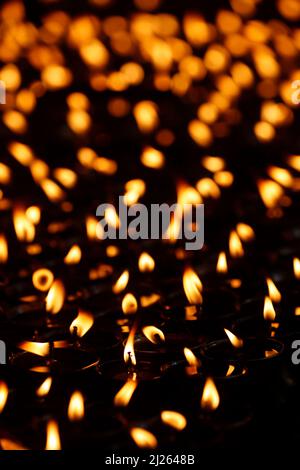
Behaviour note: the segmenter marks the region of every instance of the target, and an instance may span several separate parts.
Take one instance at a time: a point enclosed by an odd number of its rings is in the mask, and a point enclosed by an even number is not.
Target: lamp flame
[[[158,444],[156,437],[150,432],[142,428],[135,427],[130,429],[130,434],[132,438],[139,448],[156,448]]]
[[[64,263],[67,264],[77,264],[80,262],[82,254],[81,251],[80,247],[76,244],[72,246],[67,254],[64,259]]]
[[[71,397],[68,408],[68,417],[70,421],[78,421],[84,418],[84,398],[81,392],[79,391],[74,391]]]
[[[113,286],[112,289],[115,294],[118,294],[123,291],[126,287],[128,283],[129,279],[129,271],[125,269],[116,282]]]
[[[210,378],[207,378],[205,383],[201,400],[201,405],[202,409],[212,411],[217,409],[220,403],[220,399],[218,391],[214,382],[212,378],[208,377]]]
[[[234,231],[231,231],[229,239],[229,251],[232,258],[238,258],[243,256],[244,254],[244,250],[240,239],[236,231],[232,230]]]
[[[179,431],[181,431],[186,427],[187,423],[187,421],[185,417],[180,413],[173,411],[162,411],[161,414],[161,419],[164,424],[166,424]]]
[[[267,278],[266,282],[268,287],[269,295],[270,298],[273,302],[278,303],[280,302],[282,297],[280,292],[274,283],[271,278]]]
[[[46,308],[47,312],[49,312],[53,314],[57,314],[62,308],[63,307],[66,294],[64,286],[61,280],[57,279],[56,279],[51,286],[46,298]]]
[[[3,264],[7,262],[8,258],[8,246],[6,238],[4,234],[0,234],[0,264]]]
[[[136,324],[134,324],[128,336],[124,349],[124,359],[125,363],[126,363],[130,362],[132,365],[136,365],[136,358],[134,350],[134,339],[137,327]]]
[[[298,258],[294,258],[293,262],[294,274],[296,278],[296,279],[300,279],[300,259]]]
[[[0,412],[1,414],[6,404],[9,392],[7,384],[3,381],[0,381]]]
[[[59,430],[58,423],[54,420],[50,420],[47,424],[47,435],[46,446],[45,450],[61,450],[61,446]]]
[[[185,293],[186,296],[190,304],[201,304],[203,301],[202,295],[201,293],[203,289],[202,283],[195,271],[191,268],[189,267],[185,269],[183,276],[183,285]]]
[[[160,341],[164,342],[165,341],[165,337],[163,332],[158,328],[154,326],[144,326],[142,330],[143,333],[149,341],[155,344],[159,343]]]
[[[236,348],[241,348],[243,345],[243,340],[239,338],[230,331],[229,330],[224,328],[224,330],[230,341],[232,345]]]
[[[226,253],[225,252],[221,252],[219,255],[217,264],[217,268],[216,268],[218,273],[224,273],[224,274],[228,272],[228,266],[227,262]]]
[[[18,347],[23,350],[40,356],[45,356],[49,355],[50,347],[48,342],[44,343],[40,342],[28,342],[26,341],[19,344]]]
[[[47,395],[49,392],[51,388],[52,382],[52,378],[50,377],[48,377],[40,386],[36,391],[36,395],[39,397],[43,397]]]
[[[26,213],[24,209],[20,207],[16,207],[13,212],[13,221],[15,230],[18,240],[22,241],[31,242],[32,242],[35,236],[35,227],[29,219],[27,218]]]
[[[144,252],[140,255],[138,262],[139,270],[142,272],[150,272],[154,270],[155,266],[155,262],[154,260],[148,253]]]
[[[127,293],[124,297],[122,301],[122,310],[124,314],[132,314],[136,312],[138,307],[137,301],[133,294],[129,293]]]
[[[265,298],[264,307],[264,311],[263,316],[264,314],[264,319],[270,321],[274,321],[276,316],[276,311],[275,313],[274,307],[272,301],[270,297],[266,296]]]
[[[136,375],[134,372],[133,377],[134,378],[129,378],[125,384],[123,386],[117,393],[114,398],[114,405],[120,407],[126,407],[130,401],[136,389],[138,384],[136,380]]]
[[[94,319],[93,315],[89,312],[81,310],[79,310],[79,312],[77,316],[73,321],[70,326],[70,332],[73,334],[75,330],[73,329],[76,329],[76,334],[78,337],[82,337],[90,330],[94,323]]]

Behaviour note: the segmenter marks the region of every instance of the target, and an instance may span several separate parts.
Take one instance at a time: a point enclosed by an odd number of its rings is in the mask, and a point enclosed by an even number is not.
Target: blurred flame
[[[105,211],[105,218],[107,222],[111,227],[118,228],[120,227],[120,221],[116,211],[114,207],[112,206],[110,207],[108,207]]]
[[[30,342],[24,341],[18,345],[19,348],[25,351],[41,356],[45,356],[49,355],[50,347],[48,342],[44,343],[38,342]]]
[[[160,300],[160,295],[155,293],[154,293],[147,296],[141,296],[140,299],[140,303],[143,308],[147,307],[155,303],[159,300]]]
[[[139,448],[156,448],[158,444],[156,437],[150,432],[142,428],[135,427],[130,429],[130,434],[132,438]]]
[[[50,420],[47,424],[47,437],[45,450],[61,450],[61,446],[59,430],[58,423],[54,420]]]
[[[264,308],[264,313],[263,311],[264,319],[267,320],[274,321],[276,316],[276,313],[273,306],[272,301],[270,298],[271,297],[265,297]]]
[[[231,231],[229,239],[229,249],[230,255],[234,258],[242,257],[244,254],[244,250],[240,239],[236,231],[232,230],[234,231]]]
[[[134,378],[129,378],[127,381],[117,393],[114,398],[114,405],[117,406],[122,407],[126,407],[129,403],[133,395],[133,394],[137,387],[138,383],[136,380],[136,375],[134,372],[133,377]]]
[[[57,314],[62,308],[63,307],[66,294],[65,290],[64,285],[61,280],[57,279],[52,283],[52,284],[46,297],[46,311],[51,313],[53,314]]]
[[[185,417],[180,413],[173,411],[162,411],[161,414],[161,419],[163,423],[168,425],[179,431],[183,430],[186,426],[187,425],[187,421]]]
[[[211,411],[217,409],[220,403],[220,399],[218,391],[212,378],[207,378],[205,383],[201,400],[201,406],[203,409]]]
[[[283,190],[281,186],[276,182],[271,180],[260,180],[256,183],[258,184],[258,189],[263,202],[267,208],[275,208],[278,204],[283,195]]]
[[[201,304],[203,300],[202,295],[201,293],[203,288],[202,283],[195,271],[191,268],[187,267],[184,272],[183,277],[183,285],[185,293],[186,296],[190,304]]]
[[[217,265],[217,272],[222,273],[226,273],[228,272],[228,268],[226,254],[225,252],[221,252],[219,255]]]
[[[143,165],[147,167],[155,169],[159,169],[163,167],[165,160],[164,154],[160,151],[152,147],[147,146],[144,150],[143,150],[140,158]]]
[[[241,348],[243,345],[243,340],[239,338],[230,331],[229,330],[224,328],[224,330],[230,341],[232,345],[236,348]]]
[[[20,241],[23,241],[32,242],[35,236],[35,228],[31,221],[27,218],[26,213],[24,209],[20,207],[16,207],[13,212],[13,218],[14,226],[17,237]]]
[[[54,276],[52,272],[49,270],[45,268],[40,268],[33,273],[32,277],[32,281],[35,288],[41,291],[45,291],[49,290],[54,280]]]
[[[0,450],[15,451],[29,450],[17,442],[13,441],[9,439],[0,439]]]
[[[143,333],[149,341],[155,344],[159,343],[161,341],[165,342],[165,337],[163,332],[158,328],[154,326],[146,326],[142,328],[142,331]],[[159,341],[157,337],[157,335],[159,337]]]
[[[271,278],[267,278],[266,280],[268,288],[270,298],[273,302],[278,303],[280,302],[282,297],[280,292],[274,283]]]
[[[141,132],[146,133],[152,132],[158,125],[159,123],[158,110],[157,106],[154,102],[150,101],[141,101],[134,106],[133,113],[134,117]]]
[[[84,398],[81,392],[79,391],[74,391],[70,399],[68,409],[68,417],[70,421],[78,421],[84,418]]]
[[[39,397],[43,397],[47,395],[49,393],[52,383],[52,378],[50,377],[48,377],[40,386],[36,391],[36,395]]]
[[[8,396],[9,391],[7,385],[4,381],[0,381],[0,413],[2,412],[6,404]]]
[[[122,310],[124,314],[131,314],[136,312],[138,308],[137,300],[136,299],[133,294],[129,293],[127,293],[124,297],[122,301]]]
[[[90,240],[97,240],[97,231],[98,221],[96,217],[91,216],[87,216],[86,219],[86,229],[87,235]]]
[[[231,376],[235,369],[235,366],[234,365],[230,365],[229,364],[228,369],[226,373],[226,377]]]
[[[118,294],[123,291],[126,287],[128,283],[129,279],[129,271],[125,269],[116,282],[113,286],[112,289],[115,294]]]
[[[255,237],[255,233],[251,226],[250,226],[247,224],[243,223],[239,223],[236,228],[238,235],[239,236],[241,240],[245,241],[245,242],[253,240]]]
[[[146,272],[153,271],[155,267],[155,262],[154,260],[148,253],[144,252],[140,255],[138,262],[139,270],[142,272]]]
[[[74,331],[74,327],[76,330],[76,334],[78,337],[82,337],[90,330],[94,323],[94,319],[93,315],[89,312],[81,310],[79,310],[79,312],[77,316],[73,321],[70,326],[70,331],[72,335]]]
[[[82,254],[81,251],[80,247],[76,244],[72,246],[67,254],[64,259],[64,263],[67,264],[77,264],[80,262]]]
[[[41,212],[40,208],[37,206],[31,206],[29,207],[28,207],[25,213],[26,213],[26,217],[35,225],[36,225],[40,222]]]
[[[6,238],[4,234],[0,234],[0,264],[5,263],[7,262],[8,258],[8,246]]]
[[[186,371],[188,375],[193,375],[197,374],[197,369],[201,366],[201,362],[194,354],[189,348],[185,347],[183,351],[187,362],[188,362],[189,366],[189,367],[186,368]]]
[[[294,274],[296,278],[296,279],[300,279],[300,259],[298,258],[294,258],[293,260],[293,264]]]

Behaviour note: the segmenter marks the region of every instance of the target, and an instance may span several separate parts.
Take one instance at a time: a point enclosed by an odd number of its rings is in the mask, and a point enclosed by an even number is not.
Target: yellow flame
[[[208,377],[210,378],[207,378],[205,383],[201,400],[201,407],[204,409],[211,411],[217,409],[220,403],[220,399],[218,391],[214,382],[212,378]]]
[[[268,172],[269,176],[279,184],[285,187],[291,187],[293,183],[293,178],[290,172],[286,169],[273,166],[272,166],[268,168]]]
[[[231,231],[229,239],[229,249],[230,255],[234,258],[242,257],[244,254],[244,250],[240,239],[236,231],[232,230],[234,231]]]
[[[146,326],[142,328],[142,331],[143,333],[149,341],[155,344],[159,343],[161,341],[165,342],[165,337],[163,332],[158,328],[154,326]]]
[[[70,399],[68,409],[68,417],[70,421],[78,421],[84,418],[84,398],[81,392],[79,391],[74,391]]]
[[[154,102],[150,101],[141,101],[134,106],[133,113],[134,117],[141,132],[146,133],[152,132],[158,125],[159,123],[158,110],[157,106]]]
[[[122,301],[122,310],[124,314],[132,314],[136,312],[138,308],[137,300],[136,299],[133,294],[129,293],[127,293],[124,297]]]
[[[138,262],[139,270],[142,272],[149,272],[154,270],[155,266],[155,262],[154,260],[148,253],[144,252],[140,255]]]
[[[150,432],[142,428],[135,427],[130,429],[130,434],[132,438],[139,448],[156,448],[158,444],[156,437]]]
[[[32,242],[35,236],[35,228],[31,221],[27,218],[26,213],[24,209],[20,207],[16,207],[13,212],[13,218],[14,226],[17,237],[20,241],[23,241]]]
[[[147,167],[155,169],[159,169],[163,167],[165,160],[164,154],[160,151],[152,147],[147,146],[143,151],[140,158],[143,165]]]
[[[49,392],[51,388],[52,382],[52,378],[50,377],[48,377],[40,386],[36,391],[36,395],[39,397],[43,397],[47,395]]]
[[[7,385],[4,381],[0,381],[0,413],[2,412],[6,404],[8,396],[9,391]]]
[[[126,287],[128,283],[129,279],[129,271],[125,269],[116,282],[113,286],[112,289],[115,294],[118,294],[123,291]]]
[[[98,238],[97,235],[97,231],[98,221],[96,217],[91,216],[87,216],[86,219],[86,229],[87,235],[90,240],[95,240]]]
[[[239,236],[241,240],[245,241],[245,242],[253,240],[255,237],[255,233],[251,226],[250,226],[247,224],[243,223],[239,223],[236,228],[238,235]]]
[[[187,421],[185,417],[180,413],[173,411],[167,411],[167,410],[161,412],[161,419],[164,424],[166,424],[179,431],[181,431],[186,427],[187,423]]]
[[[118,228],[120,227],[120,221],[116,211],[114,207],[112,206],[110,207],[108,207],[105,211],[105,218],[107,222],[111,227]]]
[[[268,288],[270,298],[273,302],[278,303],[280,302],[282,297],[280,292],[274,283],[271,278],[267,278],[266,280]]]
[[[15,441],[13,441],[9,439],[0,439],[0,449],[3,450],[12,451],[16,451],[29,450],[19,443]]]
[[[58,423],[54,420],[50,420],[47,424],[47,437],[45,450],[61,450],[61,446],[59,430]]]
[[[35,342],[30,342],[24,341],[18,345],[19,348],[25,351],[41,356],[45,356],[49,355],[50,347],[49,348],[49,343]]]
[[[114,405],[117,406],[122,407],[126,407],[129,403],[136,389],[138,384],[136,380],[136,374],[133,374],[133,378],[129,378],[127,381],[117,393],[114,398]]]
[[[141,296],[140,299],[140,303],[143,308],[147,307],[151,305],[152,305],[160,300],[161,296],[158,294],[154,293],[147,296]]]
[[[243,345],[243,340],[239,338],[230,331],[229,330],[224,328],[224,330],[230,341],[232,345],[236,348],[241,348]]]
[[[8,246],[6,238],[4,234],[0,234],[0,264],[3,264],[7,262],[8,258]]]
[[[74,332],[74,328],[76,328],[76,334],[78,337],[82,337],[90,330],[94,323],[94,319],[93,315],[89,312],[81,310],[79,310],[79,312],[77,316],[73,321],[70,326],[70,332],[72,333]]]
[[[300,259],[298,258],[294,258],[293,260],[293,264],[294,274],[296,278],[296,279],[300,279]]]
[[[125,363],[131,363],[132,365],[136,365],[136,358],[134,350],[134,339],[136,331],[136,325],[133,325],[128,336],[124,349],[124,359]]]
[[[62,308],[63,307],[66,294],[64,286],[61,280],[57,279],[52,283],[52,284],[46,297],[46,308],[47,312],[49,312],[53,314],[57,314]]]
[[[230,365],[229,364],[228,369],[226,373],[226,377],[231,376],[235,369],[235,366],[234,365]]]
[[[276,182],[271,180],[259,180],[257,183],[259,192],[262,200],[264,204],[266,207],[271,209],[276,207],[279,203],[283,195],[283,190],[281,186]]]
[[[49,290],[54,280],[54,276],[52,272],[49,270],[45,268],[40,268],[33,273],[32,277],[32,281],[35,288],[41,291],[45,291]]]
[[[274,321],[276,316],[276,313],[270,297],[266,296],[265,298],[264,307],[264,313],[263,311],[264,319],[267,320]]]
[[[185,269],[183,276],[183,285],[185,293],[186,296],[190,304],[201,304],[203,300],[202,298],[202,294],[201,293],[203,288],[202,283],[195,271],[191,268],[189,267]]]
[[[227,262],[226,253],[225,252],[221,252],[219,255],[217,265],[217,272],[222,273],[227,273],[228,271],[228,266]]]
[[[64,263],[67,264],[76,264],[80,262],[82,254],[81,251],[80,247],[76,244],[72,246],[67,254],[64,259]]]

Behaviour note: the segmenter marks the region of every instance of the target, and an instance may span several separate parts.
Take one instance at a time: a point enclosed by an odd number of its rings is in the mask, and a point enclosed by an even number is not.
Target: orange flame
[[[142,328],[142,331],[143,333],[149,341],[155,344],[159,343],[160,341],[164,342],[165,341],[165,337],[163,332],[158,328],[154,326],[146,326]]]
[[[0,439],[0,448],[1,450],[14,451],[28,450],[28,449],[24,447],[24,446],[17,442],[13,441],[9,439]]]
[[[211,411],[217,409],[220,403],[220,399],[218,391],[214,382],[212,378],[207,378],[205,383],[201,400],[201,406],[203,409]]]
[[[274,309],[271,298],[266,296],[265,298],[264,307],[264,311],[263,316],[264,314],[264,319],[267,320],[274,321],[276,316],[276,313]]]
[[[114,398],[114,405],[120,407],[126,407],[129,403],[136,389],[138,384],[136,380],[136,375],[134,372],[133,377],[134,378],[129,378],[127,381],[123,386],[117,393]]]
[[[239,338],[230,331],[229,330],[224,328],[224,330],[230,341],[232,345],[236,348],[241,348],[243,345],[243,340]]]
[[[280,292],[274,283],[271,278],[267,278],[266,280],[268,288],[270,298],[273,302],[278,303],[280,302],[282,297]]]
[[[51,388],[52,382],[52,378],[50,377],[48,377],[40,386],[36,391],[36,395],[39,397],[43,397],[47,395],[49,392]]]
[[[59,430],[58,423],[54,420],[50,420],[47,424],[47,437],[45,450],[61,450],[61,446]]]
[[[228,369],[226,373],[226,377],[231,376],[235,369],[235,366],[234,365],[230,365],[229,364]]]
[[[149,272],[154,270],[155,266],[155,262],[154,260],[148,253],[144,252],[140,255],[138,262],[139,270],[142,272]]]
[[[0,234],[0,264],[3,264],[7,262],[8,258],[8,246],[6,238],[4,234]]]
[[[62,308],[63,307],[66,294],[64,286],[61,280],[57,279],[52,283],[52,284],[46,298],[46,308],[47,312],[49,312],[53,314],[57,314]]]
[[[230,255],[234,258],[238,258],[243,256],[244,254],[244,252],[242,244],[240,239],[236,231],[232,230],[234,231],[231,231],[229,239],[229,249]]]
[[[147,307],[155,303],[159,300],[160,300],[160,295],[155,293],[154,293],[147,296],[141,296],[140,299],[140,303],[143,308]]]
[[[40,356],[45,356],[49,355],[50,347],[48,342],[44,343],[40,342],[28,342],[26,341],[19,344],[18,347],[23,350]]]
[[[135,427],[130,429],[130,434],[132,438],[139,448],[156,448],[158,444],[156,437],[150,432],[142,428]]]
[[[136,365],[136,358],[134,350],[134,339],[137,327],[136,324],[134,324],[128,336],[124,349],[124,359],[125,363],[126,363],[130,362],[132,365]]]
[[[81,310],[79,310],[79,312],[77,316],[73,321],[70,326],[70,333],[71,331],[72,335],[75,330],[78,337],[82,337],[90,330],[94,323],[94,319],[93,315],[89,312]]]
[[[125,269],[116,282],[113,286],[112,289],[115,294],[118,294],[123,291],[126,287],[128,283],[129,279],[129,271]]]
[[[24,209],[20,207],[18,207],[14,209],[13,214],[13,221],[15,230],[17,237],[20,241],[23,241],[32,242],[35,236],[35,228],[31,221],[27,218],[26,213]]]
[[[226,253],[225,252],[221,252],[219,255],[217,264],[217,268],[216,268],[218,273],[227,273],[228,271],[228,266],[227,262]]]
[[[84,398],[81,392],[79,391],[74,391],[71,397],[68,408],[68,417],[70,421],[78,421],[84,418]]]
[[[275,208],[278,204],[283,195],[283,190],[281,186],[276,182],[271,180],[259,180],[257,184],[258,184],[258,189],[262,200],[266,207],[270,209]]]
[[[124,314],[132,314],[136,312],[138,307],[137,301],[133,294],[129,293],[127,293],[124,297],[122,301],[122,310]]]
[[[202,283],[195,271],[191,268],[189,267],[185,269],[183,276],[183,285],[185,293],[186,296],[190,304],[201,304],[203,300],[202,295],[201,293],[203,288]]]
[[[187,361],[190,366],[192,366],[199,367],[201,363],[200,362],[200,361],[189,348],[185,347],[184,350],[184,354]]]
[[[77,264],[80,262],[82,254],[81,251],[80,247],[76,244],[72,246],[67,254],[64,259],[64,263],[67,264]]]
[[[0,381],[0,413],[2,412],[6,404],[8,396],[9,391],[6,383],[2,381]]]
[[[296,278],[296,279],[300,279],[300,259],[298,258],[294,258],[293,263],[294,274]]]
[[[253,240],[255,237],[255,233],[251,226],[247,224],[243,223],[239,223],[236,228],[238,235],[239,236],[241,240],[245,241],[245,242]]]
[[[185,417],[180,413],[173,411],[162,411],[161,414],[161,419],[164,424],[166,424],[179,431],[181,431],[186,427],[187,423],[187,421]]]
[[[96,217],[91,216],[87,216],[86,219],[86,229],[87,235],[90,240],[97,240],[97,231],[98,221]]]
[[[35,271],[32,276],[32,281],[35,288],[41,291],[48,291],[52,284],[53,283],[54,277],[53,273],[49,270],[45,268],[42,268]]]

